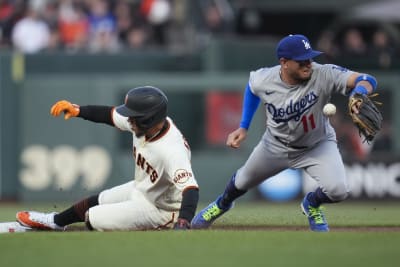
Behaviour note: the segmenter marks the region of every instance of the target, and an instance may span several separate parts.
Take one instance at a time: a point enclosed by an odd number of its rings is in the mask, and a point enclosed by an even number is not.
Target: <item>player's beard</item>
[[[303,70],[298,71],[292,78],[298,82],[299,83],[301,83],[308,82],[311,78],[313,71],[311,68],[308,75],[304,74]]]
[[[131,129],[134,133],[137,138],[139,138],[145,135],[145,131],[141,129],[138,127],[137,126],[137,125],[130,122]]]

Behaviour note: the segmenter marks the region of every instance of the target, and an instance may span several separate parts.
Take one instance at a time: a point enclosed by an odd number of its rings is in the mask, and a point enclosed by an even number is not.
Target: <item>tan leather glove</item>
[[[59,116],[62,113],[64,113],[64,119],[67,120],[71,118],[71,117],[75,117],[79,115],[80,111],[80,109],[79,105],[73,104],[70,102],[65,100],[61,100],[61,101],[56,102],[52,107],[50,111],[51,115],[55,116]]]
[[[382,103],[369,99],[377,95],[378,94],[366,95],[357,93],[349,98],[348,107],[349,114],[353,122],[359,130],[360,135],[365,136],[365,141],[369,142],[373,140],[382,127],[382,122],[383,118],[381,113],[375,104],[381,105]]]

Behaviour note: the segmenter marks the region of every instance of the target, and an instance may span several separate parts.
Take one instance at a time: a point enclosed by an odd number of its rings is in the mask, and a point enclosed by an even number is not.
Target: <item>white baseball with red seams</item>
[[[324,115],[329,116],[327,117],[332,116],[336,114],[336,106],[334,104],[330,103],[327,104],[323,107],[323,111]]]

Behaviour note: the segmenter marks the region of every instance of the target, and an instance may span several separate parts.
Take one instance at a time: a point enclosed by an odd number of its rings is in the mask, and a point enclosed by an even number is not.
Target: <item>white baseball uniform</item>
[[[101,192],[99,196],[99,205],[89,209],[89,220],[93,228],[100,230],[142,230],[151,229],[172,228],[177,219],[181,205],[182,193],[187,188],[199,188],[193,173],[190,160],[191,156],[190,149],[186,141],[171,119],[167,118],[169,125],[165,133],[149,141],[143,136],[139,138],[136,137],[127,119],[113,110],[113,120],[115,127],[125,131],[130,131],[133,135],[133,160],[135,164],[135,175],[134,180]]]
[[[249,82],[252,93],[260,98],[265,107],[267,119],[267,128],[261,140],[244,165],[237,171],[235,182],[238,189],[246,190],[260,183],[264,180],[287,168],[302,168],[313,178],[318,182],[324,193],[333,200],[342,200],[348,194],[344,167],[341,156],[338,150],[335,131],[329,122],[329,118],[322,114],[323,106],[329,102],[332,93],[346,94],[346,84],[348,79],[353,72],[341,67],[329,64],[323,65],[313,62],[312,66],[313,72],[309,81],[293,86],[288,85],[280,79],[280,65],[251,72]]]

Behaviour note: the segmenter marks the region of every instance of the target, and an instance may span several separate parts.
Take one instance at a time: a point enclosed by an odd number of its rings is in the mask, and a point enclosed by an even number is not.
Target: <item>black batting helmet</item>
[[[128,117],[134,117],[136,124],[140,129],[145,130],[149,129],[166,118],[167,114],[167,106],[168,100],[165,94],[159,89],[155,87],[149,86],[144,86],[131,89],[126,95],[124,104],[116,108],[116,111],[123,116]]]

